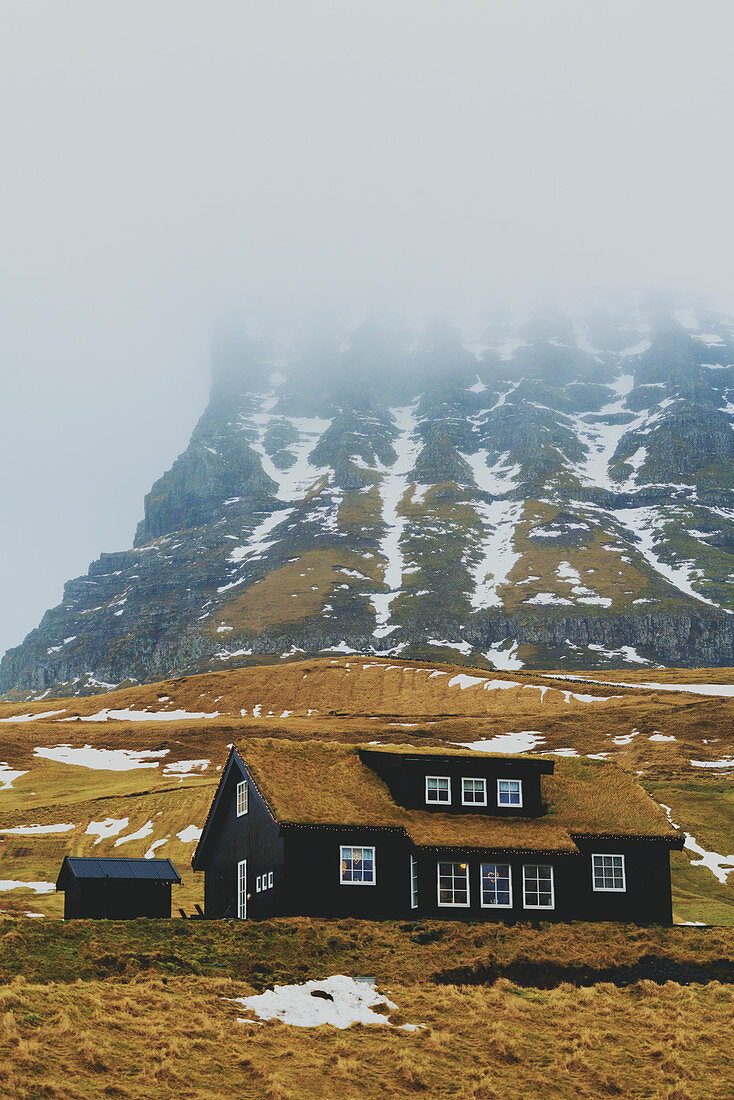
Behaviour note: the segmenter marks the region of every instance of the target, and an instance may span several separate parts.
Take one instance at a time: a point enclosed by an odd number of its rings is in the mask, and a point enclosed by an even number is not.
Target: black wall
[[[379,775],[388,787],[393,798],[399,805],[431,812],[447,812],[529,817],[538,816],[543,813],[540,780],[541,774],[552,774],[554,762],[472,757],[412,756],[408,754],[394,754],[360,749],[360,759]],[[425,802],[425,779],[427,775],[451,777],[451,802],[430,804]],[[523,807],[497,806],[497,781],[499,779],[518,779],[522,781]],[[487,782],[487,806],[462,805],[462,782],[463,778],[485,778]]]
[[[346,827],[292,827],[285,828],[286,872],[286,914],[315,916],[350,916],[372,919],[400,918],[409,914],[409,858],[410,844],[401,829],[385,829]],[[342,845],[375,847],[376,885],[340,883],[340,849]]]
[[[171,918],[171,883],[148,880],[109,879],[72,879],[65,888],[64,907],[64,918],[132,919],[138,917]]]
[[[210,826],[205,853],[198,867],[205,869],[205,913],[207,917],[237,917],[237,866],[240,860],[247,860],[247,918],[261,918],[283,912],[283,891],[284,845],[278,824],[274,821],[249,776],[241,770],[238,762],[233,757],[232,766],[225,780],[216,814]],[[244,778],[248,784],[248,812],[239,818],[236,813],[236,784]],[[257,876],[273,871],[274,887],[258,893],[256,889]]]
[[[669,846],[663,841],[619,841],[578,841],[581,853],[557,853],[550,856],[457,851],[418,850],[419,906],[412,915],[437,919],[462,919],[512,921],[525,920],[562,921],[627,921],[643,924],[655,923],[672,924],[672,913]],[[439,861],[469,862],[470,906],[465,908],[439,906],[437,895],[437,865]],[[487,862],[505,863],[511,866],[513,904],[511,909],[483,908],[480,904],[480,865]],[[555,909],[524,909],[522,867],[524,863],[550,864],[554,869]],[[593,891],[591,853],[606,853],[625,855],[626,892]]]

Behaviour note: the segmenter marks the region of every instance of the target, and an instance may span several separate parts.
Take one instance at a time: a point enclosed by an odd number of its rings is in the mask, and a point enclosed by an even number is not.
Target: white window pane
[[[438,862],[438,899],[440,905],[468,906],[469,900],[468,865],[464,863],[458,863]]]
[[[592,855],[593,877],[593,885],[595,890],[620,891],[625,891],[624,855],[615,854]]]
[[[341,883],[375,884],[375,847],[341,846]]]
[[[427,802],[442,803],[450,803],[450,779],[446,777],[426,776],[426,787],[425,796]]]
[[[524,905],[528,908],[554,908],[553,873],[552,865],[525,865],[523,872]]]
[[[511,873],[509,864],[496,864],[482,864],[481,869],[482,906],[511,907]]]

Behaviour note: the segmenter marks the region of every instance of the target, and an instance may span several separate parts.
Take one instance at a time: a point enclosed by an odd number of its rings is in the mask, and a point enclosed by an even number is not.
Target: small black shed
[[[94,918],[127,919],[138,917],[171,918],[171,883],[180,884],[181,878],[169,859],[67,857],[63,860],[55,890],[64,892],[64,918]]]

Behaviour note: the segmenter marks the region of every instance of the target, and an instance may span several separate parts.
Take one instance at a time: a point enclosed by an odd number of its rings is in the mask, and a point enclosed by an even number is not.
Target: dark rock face
[[[183,453],[149,492],[133,549],[103,556],[66,587],[62,601],[0,665],[0,692],[89,692],[117,683],[255,662],[266,655],[357,651],[429,659],[447,658],[502,668],[733,664],[734,653],[734,324],[712,314],[685,328],[673,318],[630,318],[607,313],[579,322],[556,316],[535,318],[519,329],[492,328],[479,346],[438,325],[416,340],[389,326],[365,325],[346,340],[319,338],[276,361],[273,349],[232,338],[217,350],[210,402]]]

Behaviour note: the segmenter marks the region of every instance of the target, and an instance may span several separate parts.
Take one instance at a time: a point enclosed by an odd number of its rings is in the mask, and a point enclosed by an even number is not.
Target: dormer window
[[[241,781],[237,783],[236,792],[236,813],[238,817],[247,814],[248,810],[248,787],[246,781]]]
[[[517,808],[522,807],[522,781],[517,779],[499,779],[497,782],[497,802],[499,807],[508,807]]]
[[[449,777],[431,776],[426,776],[425,797],[426,804],[451,804],[451,782]]]
[[[482,778],[462,778],[462,805],[487,806],[487,786],[486,779]]]

